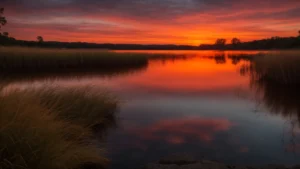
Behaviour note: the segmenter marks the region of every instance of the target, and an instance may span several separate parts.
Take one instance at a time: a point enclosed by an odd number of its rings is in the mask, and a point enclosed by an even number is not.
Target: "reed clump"
[[[255,98],[258,103],[263,105],[268,109],[271,114],[280,115],[285,118],[293,119],[297,119],[298,122],[300,122],[300,105],[299,107],[300,93],[299,85],[300,83],[300,55],[299,51],[273,51],[260,56],[254,56],[250,63],[242,66],[240,71],[242,75],[248,75],[250,79],[250,86],[255,93]]]
[[[300,84],[300,52],[298,51],[278,51],[276,52],[271,52],[262,56],[256,57],[254,59],[252,63],[252,68],[255,72],[256,78],[261,79],[267,79],[273,81],[274,83],[291,85]]]
[[[88,70],[109,70],[134,67],[142,65],[147,65],[148,61],[147,59],[147,55],[143,54],[133,53],[118,53],[102,50],[73,49],[53,49],[35,48],[13,47],[0,47],[0,71],[11,72],[25,71],[29,72],[40,71],[45,71],[50,72],[54,71],[58,72],[63,71],[73,71],[81,69]]]
[[[104,156],[104,151],[96,143],[93,127],[100,124],[104,128],[98,128],[98,132],[107,128],[112,125],[117,107],[117,101],[106,94],[87,94],[86,88],[79,91],[71,89],[66,89],[63,93],[59,90],[47,89],[34,91],[33,89],[22,91],[18,91],[2,92],[0,98],[0,169],[38,169],[42,168],[47,169],[73,169],[82,168],[86,165],[90,164],[94,164],[102,167],[106,165],[108,161]]]

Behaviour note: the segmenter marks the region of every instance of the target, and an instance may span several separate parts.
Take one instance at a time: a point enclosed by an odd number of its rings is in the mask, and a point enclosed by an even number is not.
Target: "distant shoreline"
[[[30,47],[53,48],[81,49],[89,49],[124,50],[293,50],[300,49],[300,37],[274,37],[266,39],[257,40],[246,42],[239,42],[238,44],[226,43],[220,44],[217,43],[213,44],[202,44],[198,46],[188,45],[164,44],[123,44],[101,43],[75,42],[69,42],[47,41],[36,41],[18,40],[14,38],[6,36],[0,36],[0,46],[11,46]]]
[[[90,47],[84,48],[78,48],[52,47],[34,46],[22,46],[18,45],[2,46],[0,43],[0,50],[1,48],[10,47],[18,47],[33,48],[52,49],[77,49],[88,50],[86,49],[95,50],[120,51],[159,51],[279,51],[277,50],[285,51],[296,50],[296,51],[300,50],[300,48],[293,48],[281,49],[277,48],[269,49],[198,49],[200,48],[194,49],[170,49],[166,48],[154,49],[143,48],[139,49],[131,48],[124,49],[106,48],[88,48]]]

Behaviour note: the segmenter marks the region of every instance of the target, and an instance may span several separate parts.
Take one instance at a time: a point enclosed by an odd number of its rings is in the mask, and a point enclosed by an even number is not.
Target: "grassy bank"
[[[67,169],[84,168],[84,166],[92,164],[99,167],[105,166],[108,160],[104,158],[103,151],[95,143],[94,131],[103,132],[114,124],[115,120],[115,113],[117,110],[117,100],[106,94],[94,94],[85,89],[77,90],[69,89],[65,90],[53,89],[33,90],[13,91],[1,93],[0,100],[0,168],[7,169],[38,169],[42,168],[49,169],[59,169],[57,168]]]
[[[14,72],[21,71],[53,71],[76,70],[80,69],[89,70],[111,70],[125,68],[129,68],[143,65],[147,65],[149,59],[174,59],[179,57],[182,58],[182,55],[167,54],[151,53],[136,53],[123,52],[123,53],[104,50],[90,49],[57,49],[35,48],[13,47],[0,47],[0,71],[10,71]]]
[[[30,72],[40,71],[45,72],[54,72],[73,71],[82,69],[86,70],[108,70],[106,71],[125,68],[124,69],[138,66],[143,65],[147,65],[148,60],[147,56],[143,54],[121,53],[117,53],[101,50],[92,50],[78,49],[74,50],[70,49],[52,49],[32,48],[10,47],[0,47],[0,70],[6,72],[17,72],[21,71]]]
[[[285,118],[290,119],[296,119],[300,125],[300,101],[299,103],[300,95],[300,91],[299,87],[300,81],[300,52],[296,51],[283,51],[281,52],[273,52],[265,54],[260,56],[254,57],[248,65],[244,65],[241,70],[241,74],[249,76],[250,80],[250,86],[255,92],[255,100],[260,104],[267,108],[271,114],[280,115]]]
[[[265,55],[259,57],[255,57],[250,68],[253,69],[254,75],[256,79],[267,79],[271,81],[274,83],[290,85],[300,84],[300,52],[298,51],[284,51],[280,52],[272,52]]]
[[[68,77],[95,76],[113,76],[121,74],[120,75],[141,71],[147,68],[150,60],[165,60],[186,59],[185,55],[171,54],[147,53],[141,53],[115,52],[103,50],[91,49],[55,49],[35,48],[13,47],[0,47],[0,81],[26,80],[56,77],[62,77],[60,78]]]

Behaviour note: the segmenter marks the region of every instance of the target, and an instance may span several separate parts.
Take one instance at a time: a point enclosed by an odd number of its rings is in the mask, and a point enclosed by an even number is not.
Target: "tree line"
[[[246,42],[242,42],[240,39],[236,38],[232,38],[230,43],[226,44],[227,40],[222,38],[215,40],[217,41],[213,44],[203,44],[199,46],[199,49],[205,49],[210,50],[208,49],[214,50],[218,49],[219,50],[232,50],[236,49],[251,50],[272,49],[293,49],[300,48],[300,29],[298,32],[298,36],[294,37],[277,37],[279,36],[269,38],[267,39],[257,40]]]
[[[201,44],[200,46],[182,45],[152,45],[130,44],[103,44],[80,42],[66,42],[48,41],[44,41],[44,38],[41,36],[37,36],[37,41],[32,41],[18,40],[12,37],[10,37],[8,32],[2,32],[1,28],[7,24],[7,20],[4,16],[4,8],[0,8],[0,45],[7,46],[19,46],[34,47],[57,48],[98,48],[111,49],[118,50],[116,49],[127,50],[125,49],[132,50],[144,49],[153,50],[214,50],[257,50],[280,49],[300,49],[300,29],[297,37],[274,37],[266,39],[250,41],[251,42],[243,42],[237,38],[232,38],[229,44],[226,39],[222,38],[217,39],[214,44]]]

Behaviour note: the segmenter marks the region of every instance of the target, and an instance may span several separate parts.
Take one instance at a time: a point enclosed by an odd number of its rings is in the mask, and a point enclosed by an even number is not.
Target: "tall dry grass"
[[[148,60],[146,54],[130,53],[117,53],[108,51],[100,50],[73,49],[51,49],[35,48],[13,47],[0,47],[0,70],[3,71],[13,72],[24,71],[32,72],[37,71],[57,72],[64,71],[74,71],[79,69],[90,70],[110,70],[123,68],[130,67],[128,68],[147,64]]]
[[[76,88],[72,88],[68,89],[62,88],[63,89],[56,88],[53,90],[47,88],[45,89],[38,89],[40,90],[31,89],[23,91],[23,94],[28,95],[33,95],[39,98],[39,101],[41,105],[54,112],[55,112],[59,119],[70,120],[78,125],[91,128],[96,127],[101,124],[105,124],[114,122],[115,117],[115,113],[118,109],[118,102],[116,98],[112,97],[109,93],[104,91],[100,92],[93,92],[87,88],[82,88],[80,89]]]
[[[300,91],[299,87],[300,81],[300,51],[275,51],[268,53],[263,55],[254,57],[249,64],[242,66],[241,70],[241,74],[249,76],[250,80],[250,86],[255,93],[255,97],[256,101],[268,109],[270,113],[276,115],[280,115],[285,118],[292,119],[297,119],[300,125]]]
[[[150,60],[159,60],[163,61],[167,60],[186,59],[186,55],[172,54],[150,53],[143,53],[137,52],[133,53],[127,52],[117,52],[93,49],[56,49],[36,48],[14,47],[0,47],[0,81],[6,81],[25,80],[45,78],[69,77],[94,76],[115,76],[115,75],[131,73],[143,70],[147,68]]]
[[[277,51],[275,52],[271,52],[262,56],[256,57],[255,58],[252,63],[252,68],[255,72],[256,78],[260,79],[262,78],[271,80],[275,83],[286,84],[294,85],[292,84],[300,84],[300,52],[298,51]]]
[[[111,125],[114,119],[117,108],[117,101],[107,95],[88,94],[86,89],[79,91],[71,89],[63,90],[45,89],[38,91],[31,89],[23,91],[13,91],[6,93],[1,93],[0,100],[0,168],[3,169],[62,169],[68,169],[83,168],[85,165],[92,164],[102,167],[106,165],[108,161],[103,154],[103,149],[99,148],[95,140],[92,127],[95,125],[100,125],[104,127],[97,130],[103,130]]]

